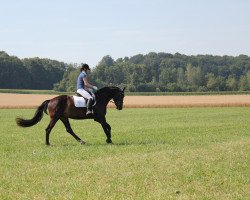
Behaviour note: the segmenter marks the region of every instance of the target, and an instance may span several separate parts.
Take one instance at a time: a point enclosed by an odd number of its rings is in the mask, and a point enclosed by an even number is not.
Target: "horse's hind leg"
[[[51,118],[51,120],[47,128],[46,129],[46,145],[50,145],[49,138],[50,133],[53,128],[58,120],[58,118]]]
[[[69,122],[68,118],[60,118],[60,119],[63,123],[65,125],[66,131],[72,135],[76,140],[82,144],[85,144],[85,142],[78,137],[73,131]]]

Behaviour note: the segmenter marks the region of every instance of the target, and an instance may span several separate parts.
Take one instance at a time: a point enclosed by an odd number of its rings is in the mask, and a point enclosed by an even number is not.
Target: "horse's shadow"
[[[104,143],[89,143],[87,142],[83,145],[80,146],[84,147],[101,146],[108,146],[106,147],[115,146],[113,147],[118,146],[138,146],[143,145],[141,146],[148,145],[155,145],[164,144],[168,144],[168,142],[166,141],[159,141],[159,142],[147,140],[148,141],[141,141],[137,142],[133,141],[129,142],[125,141],[127,142],[117,142],[117,143],[115,142],[110,144]],[[67,147],[78,146],[80,145],[76,143],[76,144],[68,143],[69,144],[64,144],[61,146]]]

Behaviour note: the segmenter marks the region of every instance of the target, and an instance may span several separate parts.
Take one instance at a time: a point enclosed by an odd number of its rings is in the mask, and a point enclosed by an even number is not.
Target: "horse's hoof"
[[[107,139],[106,141],[108,144],[112,144],[113,143],[111,139]]]
[[[81,146],[82,145],[86,144],[86,142],[82,141],[80,141]]]

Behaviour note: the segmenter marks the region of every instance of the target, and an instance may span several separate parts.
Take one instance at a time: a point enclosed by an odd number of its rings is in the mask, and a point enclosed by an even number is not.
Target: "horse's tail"
[[[43,116],[43,112],[45,112],[47,115],[47,110],[48,104],[50,101],[51,100],[47,100],[43,102],[37,109],[35,113],[33,118],[31,119],[30,119],[16,118],[16,122],[18,126],[24,127],[28,127],[32,126],[36,124],[41,120]]]

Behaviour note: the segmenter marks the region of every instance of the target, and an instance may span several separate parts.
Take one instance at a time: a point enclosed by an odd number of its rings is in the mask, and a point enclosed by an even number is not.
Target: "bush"
[[[140,92],[155,92],[156,90],[156,86],[149,83],[145,84],[141,84],[137,87],[137,91]]]

